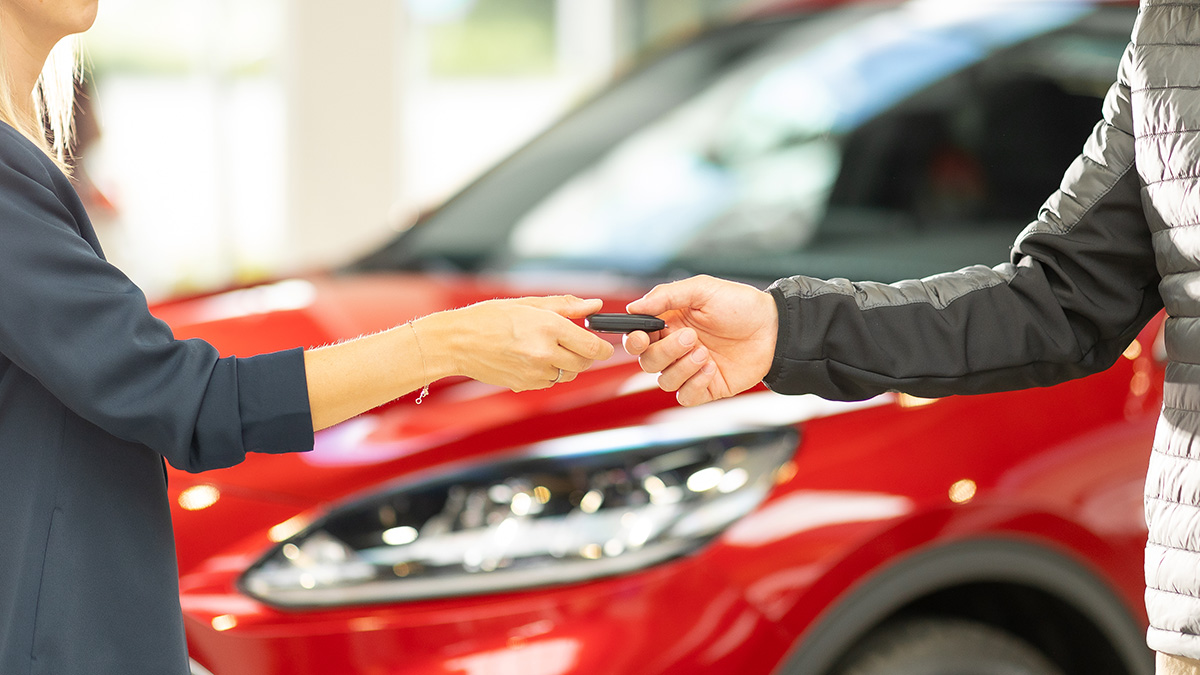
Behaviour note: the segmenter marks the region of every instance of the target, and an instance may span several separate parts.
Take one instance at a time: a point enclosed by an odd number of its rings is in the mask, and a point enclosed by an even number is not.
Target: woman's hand
[[[596,361],[610,358],[614,350],[610,343],[573,322],[601,309],[601,300],[584,300],[571,296],[553,296],[485,301],[468,307],[432,315],[414,322],[414,330],[418,333],[422,352],[429,358],[448,363],[451,368],[449,375],[462,375],[479,381],[506,387],[514,391],[542,389],[557,383],[569,382]]]
[[[486,301],[459,309],[436,313],[386,331],[305,352],[305,366],[314,431],[325,428],[400,397],[446,376],[464,376],[519,391],[544,388],[571,380],[597,360],[608,359],[614,351],[613,345],[571,321],[599,311],[601,300],[583,300],[570,296]]]

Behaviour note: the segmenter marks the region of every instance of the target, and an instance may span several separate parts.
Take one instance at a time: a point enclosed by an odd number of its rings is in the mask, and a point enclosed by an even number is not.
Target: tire
[[[1004,631],[985,624],[967,620],[923,618],[906,620],[888,625],[867,637],[843,662],[843,666],[835,669],[834,675],[1063,675],[1062,671],[1039,651],[1028,643]]]

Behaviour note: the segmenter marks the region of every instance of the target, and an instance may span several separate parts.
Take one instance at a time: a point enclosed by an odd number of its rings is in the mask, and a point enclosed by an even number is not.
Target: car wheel
[[[978,622],[955,619],[912,619],[891,624],[868,636],[848,657],[843,666],[834,671],[835,675],[1063,675],[1062,671],[1030,644],[1002,630]]]

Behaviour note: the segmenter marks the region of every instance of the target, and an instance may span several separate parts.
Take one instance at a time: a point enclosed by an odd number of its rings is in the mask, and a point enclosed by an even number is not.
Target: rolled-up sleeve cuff
[[[242,422],[244,448],[249,452],[270,453],[274,454],[312,450],[314,439],[303,354],[303,350],[299,348],[238,359],[239,383],[239,405]]]

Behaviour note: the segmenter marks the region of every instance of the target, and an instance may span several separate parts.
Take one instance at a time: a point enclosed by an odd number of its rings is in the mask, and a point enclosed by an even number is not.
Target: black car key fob
[[[642,331],[651,332],[663,330],[666,326],[665,321],[653,315],[612,313],[599,313],[585,317],[585,327],[593,331],[608,333],[629,333],[635,331]]]

